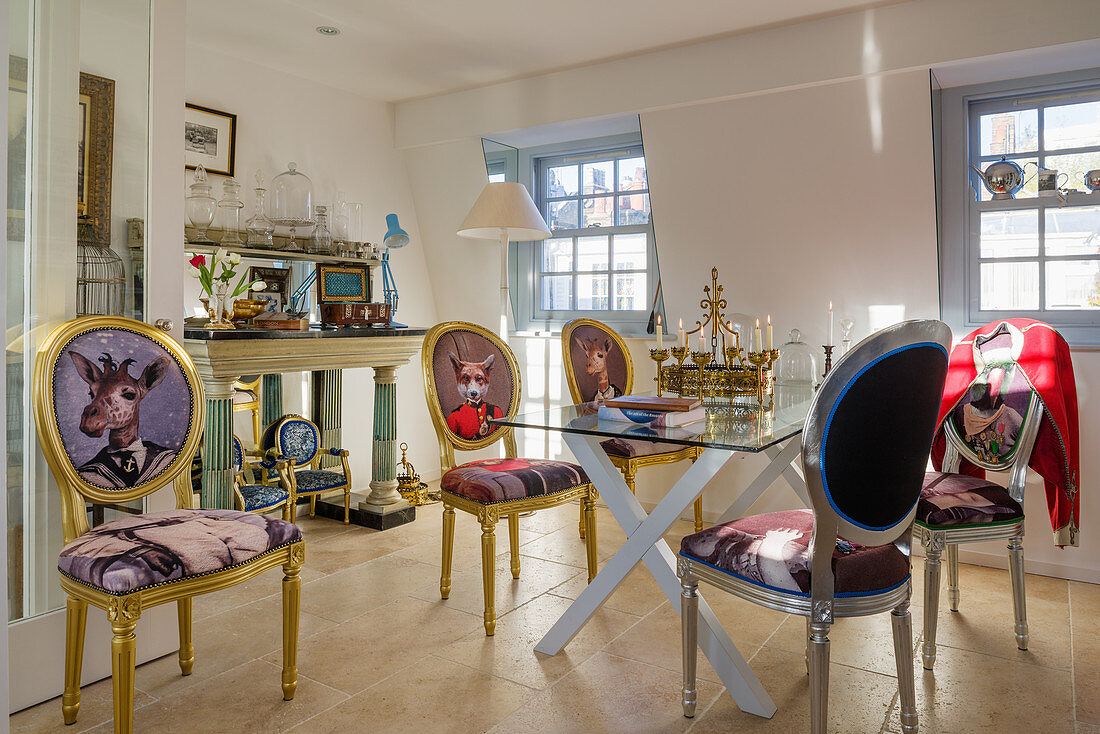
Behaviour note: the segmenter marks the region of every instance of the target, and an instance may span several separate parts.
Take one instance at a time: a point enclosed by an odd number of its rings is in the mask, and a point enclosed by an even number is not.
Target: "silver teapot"
[[[1000,160],[989,165],[984,172],[972,165],[969,168],[978,173],[986,188],[991,193],[994,200],[1014,199],[1014,195],[1027,183],[1032,179],[1024,179],[1024,169],[1029,164],[1038,166],[1033,161],[1029,161],[1022,167],[1012,161],[1006,160],[1006,156],[1002,155]]]
[[[1085,186],[1092,192],[1096,192],[1100,191],[1100,169],[1094,169],[1086,172],[1083,177]]]

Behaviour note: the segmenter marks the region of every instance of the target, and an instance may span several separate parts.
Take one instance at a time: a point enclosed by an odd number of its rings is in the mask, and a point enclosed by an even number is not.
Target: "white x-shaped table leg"
[[[676,611],[680,612],[681,587],[677,576],[675,555],[662,536],[725,464],[742,453],[708,448],[673,486],[653,511],[647,515],[601,447],[599,437],[565,433],[564,439],[626,534],[627,540],[536,646],[535,650],[554,656],[565,646],[639,562],[643,561]],[[743,657],[731,641],[704,598],[699,598],[699,645],[741,710],[769,718],[775,713],[776,707]],[[797,490],[801,479],[796,472],[790,477],[784,470],[790,466],[792,449],[788,447],[770,454],[772,461],[752,487],[758,497],[780,474]],[[772,473],[772,479],[755,489],[766,473]]]

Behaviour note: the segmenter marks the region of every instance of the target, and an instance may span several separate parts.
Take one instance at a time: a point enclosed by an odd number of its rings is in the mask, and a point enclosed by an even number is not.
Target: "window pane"
[[[980,258],[999,257],[1033,256],[1038,254],[1038,210],[1026,210],[1024,211],[997,211],[981,213]]]
[[[577,263],[576,270],[580,272],[603,271],[608,270],[609,257],[608,238],[605,234],[604,236],[589,236],[577,238]]]
[[[547,169],[546,198],[574,195],[578,193],[578,165],[568,165],[567,166],[551,167]]]
[[[1012,155],[1019,152],[1034,151],[1038,150],[1038,118],[1037,109],[1027,109],[980,116],[980,155]]]
[[[1090,170],[1100,168],[1100,152],[1089,152],[1091,153],[1051,156],[1046,156],[1044,160],[1047,168],[1059,171],[1058,184],[1070,188],[1075,188],[1081,191],[1088,192],[1084,182],[1084,173]],[[1061,173],[1066,173],[1068,178],[1061,176]]]
[[[542,288],[540,302],[542,310],[571,310],[572,286],[572,276],[567,275],[563,276],[555,275],[553,276],[545,276],[541,278]]]
[[[505,182],[506,180],[506,173],[502,172],[498,173],[490,173],[488,176],[488,180],[490,183]]]
[[[982,263],[980,267],[981,289],[981,310],[1037,310],[1039,306],[1038,285],[1038,262],[1009,262],[1007,263]]]
[[[572,238],[556,238],[547,240],[542,243],[542,272],[572,272],[573,250]]]
[[[643,190],[648,189],[644,156],[643,157],[627,158],[619,160],[619,171],[618,190],[623,191]]]
[[[636,234],[614,235],[614,261],[613,270],[647,270],[647,236],[643,233]]]
[[[1100,309],[1100,261],[1093,260],[1083,261],[1062,261],[1046,262],[1046,309]]]
[[[597,194],[610,192],[614,190],[614,161],[603,161],[592,163],[586,163],[582,165],[583,194]]]
[[[1100,254],[1100,207],[1069,207],[1045,210],[1045,252],[1050,255],[1067,255]]]
[[[1100,101],[1045,108],[1044,114],[1044,148],[1049,149],[1070,148],[1100,145]]]
[[[587,198],[582,200],[582,218],[581,227],[602,226],[614,226],[614,196]]]
[[[577,275],[577,310],[608,310],[608,274],[594,274],[592,275]]]
[[[572,229],[576,229],[578,225],[578,204],[576,200],[565,200],[567,201],[547,202],[547,208],[548,212],[547,223],[551,230]]]
[[[646,273],[632,273],[630,274],[618,274],[614,275],[615,310],[643,310],[649,307],[646,288]]]
[[[650,208],[649,194],[632,194],[618,197],[618,225],[627,225],[646,224],[649,222]]]
[[[1023,174],[1026,184],[1014,195],[1017,199],[1037,197],[1037,178],[1035,174],[1037,166],[1037,157],[1010,159],[1024,169]],[[992,195],[978,176],[974,174],[971,178],[971,186],[977,186],[981,201],[987,201],[992,199]],[[977,164],[977,168],[984,171],[987,167],[997,161],[984,161]]]

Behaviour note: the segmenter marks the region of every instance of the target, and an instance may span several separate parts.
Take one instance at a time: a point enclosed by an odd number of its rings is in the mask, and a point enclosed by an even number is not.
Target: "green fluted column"
[[[202,508],[235,509],[232,488],[233,479],[231,449],[233,432],[232,419],[233,415],[232,408],[233,378],[204,378],[206,414],[202,455],[203,465],[201,504]]]
[[[283,379],[282,374],[266,374],[262,376],[261,389],[261,429],[266,431],[266,427],[283,416]]]
[[[375,391],[374,400],[374,420],[372,458],[372,475],[370,483],[370,493],[366,499],[365,504],[377,506],[385,506],[406,502],[397,491],[396,469],[397,459],[397,423],[396,368],[391,366],[374,368]]]
[[[312,420],[320,428],[322,447],[342,447],[342,370],[335,369],[312,372],[313,390]],[[321,456],[320,465],[322,469],[340,465],[342,461],[337,457],[326,454]]]

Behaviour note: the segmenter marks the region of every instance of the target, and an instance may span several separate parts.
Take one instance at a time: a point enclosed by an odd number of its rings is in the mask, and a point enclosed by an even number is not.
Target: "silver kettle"
[[[1036,165],[1036,173],[1039,167],[1033,161],[1029,161],[1022,167],[1012,161],[1006,160],[1006,156],[1002,155],[1000,160],[989,165],[984,172],[972,165],[969,167],[978,174],[994,200],[1014,199],[1014,195],[1030,180],[1024,178],[1024,169],[1029,164]]]

